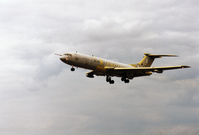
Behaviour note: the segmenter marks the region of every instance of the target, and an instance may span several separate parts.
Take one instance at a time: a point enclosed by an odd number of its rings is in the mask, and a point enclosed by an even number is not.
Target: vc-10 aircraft
[[[114,80],[111,79],[111,77],[121,77],[121,80],[125,82],[125,83],[129,83],[129,80],[134,78],[135,77],[145,76],[149,76],[154,72],[159,73],[163,73],[164,70],[180,69],[185,68],[190,68],[190,66],[186,66],[184,65],[180,66],[176,66],[156,67],[150,67],[152,64],[155,58],[168,57],[176,57],[176,55],[155,55],[147,53],[143,54],[145,55],[144,57],[139,63],[135,64],[126,64],[112,61],[97,57],[78,53],[67,53],[62,55],[56,54],[60,56],[60,60],[65,63],[72,66],[71,71],[75,71],[75,67],[79,67],[91,70],[93,71],[87,73],[86,76],[90,78],[94,78],[94,75],[99,76],[106,76],[106,81],[110,83],[110,84],[114,84]]]

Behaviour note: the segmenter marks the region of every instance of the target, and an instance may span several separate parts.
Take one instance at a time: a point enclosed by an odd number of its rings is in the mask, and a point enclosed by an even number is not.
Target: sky
[[[79,135],[146,135],[150,134],[157,135],[199,135],[199,129],[199,60],[199,20],[198,16],[199,10],[199,1],[193,0],[104,0],[0,0],[0,59],[1,63],[0,70],[0,134],[7,135]],[[152,66],[190,65],[193,68],[180,70],[166,71],[162,74],[154,74],[149,77],[134,78],[129,84],[125,84],[118,78],[114,78],[115,84],[111,85],[106,82],[104,77],[96,77],[92,79],[86,77],[87,70],[78,68],[75,72],[70,72],[70,66],[63,64],[54,53],[76,52],[75,51],[125,63],[138,63],[142,58],[144,53],[165,54],[175,54],[180,57],[156,59]]]

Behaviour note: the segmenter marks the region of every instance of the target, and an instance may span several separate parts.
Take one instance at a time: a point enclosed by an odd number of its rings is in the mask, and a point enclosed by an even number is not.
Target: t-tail
[[[138,63],[137,64],[136,66],[139,67],[150,67],[152,64],[155,58],[168,57],[177,57],[177,55],[155,55],[147,53],[143,54],[145,55],[143,59]]]

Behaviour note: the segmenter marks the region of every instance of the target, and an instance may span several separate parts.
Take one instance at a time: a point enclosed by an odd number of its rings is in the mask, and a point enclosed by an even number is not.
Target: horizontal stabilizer
[[[150,57],[156,58],[167,57],[179,57],[176,55],[157,55],[146,53],[143,55]]]

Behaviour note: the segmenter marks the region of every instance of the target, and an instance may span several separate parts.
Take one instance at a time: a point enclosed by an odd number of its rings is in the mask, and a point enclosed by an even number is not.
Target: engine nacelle
[[[146,75],[151,75],[153,73],[151,72],[145,72]]]
[[[87,74],[85,75],[89,78],[94,78],[94,75],[92,74]]]

